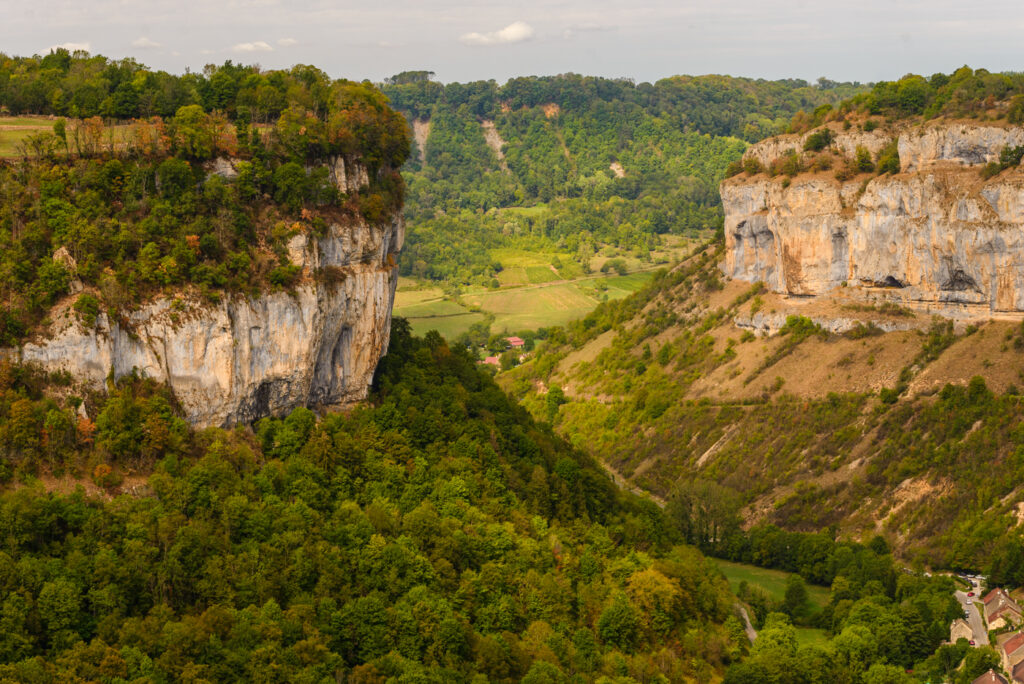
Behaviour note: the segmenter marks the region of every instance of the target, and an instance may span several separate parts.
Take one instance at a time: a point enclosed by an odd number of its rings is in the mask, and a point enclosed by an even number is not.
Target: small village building
[[[961,638],[969,640],[973,639],[973,631],[967,621],[961,618],[958,618],[953,621],[950,628],[950,642],[954,644]]]
[[[491,365],[500,367],[500,358],[497,356],[489,356],[484,359],[481,363],[487,365]]]
[[[521,349],[525,347],[525,342],[522,338],[515,336],[505,338],[509,346],[514,349]]]
[[[1015,684],[1024,684],[1024,660],[1013,667],[1011,671],[1011,681]]]
[[[1024,633],[1020,632],[1010,635],[1002,635],[1010,637],[997,639],[998,649],[1002,661],[1003,669],[1008,672],[1012,672],[1013,668],[1024,660]]]
[[[1021,624],[1024,613],[1021,608],[1009,595],[1003,588],[997,588],[990,591],[982,600],[984,607],[984,616],[989,630],[1000,629],[1007,626]]]
[[[1010,684],[1005,677],[991,669],[990,670],[974,680],[973,680],[972,684]]]

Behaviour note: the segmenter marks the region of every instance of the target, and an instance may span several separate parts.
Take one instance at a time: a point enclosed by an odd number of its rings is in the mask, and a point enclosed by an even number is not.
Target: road
[[[975,644],[977,646],[989,645],[989,640],[982,616],[980,612],[984,605],[980,603],[980,587],[974,585],[971,589],[975,592],[975,597],[968,597],[966,592],[958,590],[955,592],[955,596],[964,610],[968,611],[969,616],[967,619],[972,630]],[[969,601],[973,602],[970,604],[966,603]]]

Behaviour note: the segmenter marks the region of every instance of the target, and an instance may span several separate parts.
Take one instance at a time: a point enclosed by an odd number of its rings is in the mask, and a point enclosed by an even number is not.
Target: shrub
[[[1009,123],[1018,124],[1024,123],[1024,95],[1018,95],[1012,99],[1007,114],[1007,119]]]
[[[105,463],[100,463],[94,469],[92,475],[93,482],[96,486],[106,490],[112,489],[120,485],[123,481],[123,477],[119,470],[113,468],[109,465]]]
[[[1011,147],[1004,147],[1000,154],[1000,166],[1004,169],[1020,165],[1022,158],[1024,158],[1024,146]]]
[[[892,174],[897,173],[901,170],[898,148],[898,143],[896,139],[893,139],[879,151],[876,158],[877,166],[877,170],[879,174],[888,173]]]
[[[980,175],[983,179],[987,180],[996,176],[1002,171],[1002,168],[998,162],[991,162],[980,169]]]
[[[268,278],[271,284],[286,289],[291,287],[296,282],[301,271],[301,267],[293,264],[285,264],[277,267],[270,271]]]
[[[96,297],[88,293],[84,293],[78,297],[73,307],[81,323],[87,328],[93,328],[96,323],[99,311],[99,302]]]
[[[756,158],[751,156],[743,159],[742,162],[742,169],[749,175],[755,175],[765,171],[763,164]]]
[[[834,139],[831,129],[826,127],[808,136],[804,143],[804,151],[820,151],[825,149],[830,146]]]
[[[855,159],[856,168],[859,172],[868,173],[873,172],[875,167],[868,149],[863,146],[859,146],[856,148]]]
[[[869,118],[865,123],[863,127],[863,131],[870,132],[876,130],[878,127],[878,123],[874,120]]]

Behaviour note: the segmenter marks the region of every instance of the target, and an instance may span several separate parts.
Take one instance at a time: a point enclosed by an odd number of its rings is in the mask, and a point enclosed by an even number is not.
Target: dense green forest
[[[235,431],[187,429],[162,389],[128,378],[104,400],[93,427],[67,425],[74,413],[41,396],[40,378],[5,367],[2,407],[3,464],[20,484],[0,494],[4,541],[0,554],[0,681],[336,681],[339,676],[356,682],[593,681],[602,675],[646,681],[709,677],[738,652],[722,624],[730,610],[729,590],[696,549],[684,546],[654,505],[620,493],[593,462],[535,423],[486,376],[463,350],[450,348],[438,337],[411,339],[403,322],[396,321],[390,354],[381,362],[371,403],[349,415],[330,415],[320,420],[306,408]],[[153,471],[142,491],[108,499],[46,492],[31,473],[88,473],[109,487],[125,472]]]
[[[799,581],[782,605],[751,588],[743,595],[762,633],[750,649],[724,579],[688,540],[698,542],[702,516],[675,502],[665,513],[652,503],[618,491],[596,463],[533,420],[481,370],[467,352],[432,334],[421,340],[398,318],[368,406],[319,419],[307,409],[233,430],[189,430],[164,389],[139,378],[125,378],[109,394],[90,397],[96,421],[76,417],[77,398],[52,399],[63,380],[5,364],[0,370],[0,440],[5,488],[0,494],[0,522],[6,532],[0,554],[0,681],[300,681],[407,682],[496,681],[557,682],[708,681],[724,674],[728,682],[874,682],[914,664],[924,672],[947,672],[964,654],[933,656],[957,610],[950,580],[900,572],[882,540],[863,545],[763,526],[746,534],[730,527],[734,558],[800,573],[807,581],[832,586],[829,606],[811,617]],[[55,475],[84,476],[113,493],[124,478],[150,472],[146,480],[114,498],[45,491]],[[824,645],[797,647],[793,624],[818,626],[833,638]]]
[[[729,164],[738,159],[748,142],[786,129],[795,113],[838,102],[864,89],[857,84],[840,84],[822,80],[816,86],[800,80],[768,81],[715,76],[675,77],[652,84],[573,75],[516,78],[501,86],[492,81],[444,85],[430,80],[430,72],[408,72],[394,76],[381,87],[393,106],[428,134],[423,149],[415,148],[405,168],[409,237],[401,263],[403,274],[458,284],[487,284],[501,264],[495,263],[490,251],[501,247],[569,251],[586,273],[591,255],[605,247],[644,259],[665,233],[690,234],[719,227],[723,218],[717,188]]]
[[[368,403],[345,414],[318,416],[305,408],[230,430],[189,428],[168,389],[137,375],[110,381],[105,391],[82,387],[71,376],[0,362],[0,681],[578,682],[891,683],[952,679],[965,682],[999,662],[993,651],[942,644],[958,611],[951,579],[902,568],[881,536],[861,544],[841,537],[838,520],[862,490],[797,489],[769,522],[744,530],[738,512],[751,493],[735,462],[771,464],[780,479],[797,472],[814,430],[830,425],[826,454],[810,458],[823,471],[856,430],[876,429],[880,453],[866,487],[936,470],[975,467],[983,450],[1018,442],[1017,395],[995,396],[981,383],[949,388],[929,402],[882,401],[868,429],[856,424],[869,397],[832,397],[816,403],[772,399],[737,408],[680,400],[694,374],[720,363],[705,335],[728,311],[696,316],[688,336],[650,349],[651,340],[689,315],[659,297],[670,290],[698,295],[719,289],[717,243],[628,300],[607,304],[568,328],[551,330],[510,384],[525,408],[500,389],[466,349],[432,334],[419,339],[397,318]],[[422,72],[400,74],[381,87],[333,80],[310,66],[272,73],[231,64],[180,77],[151,71],[137,63],[56,52],[43,58],[0,58],[0,104],[7,112],[60,115],[51,131],[26,140],[23,158],[0,166],[0,284],[4,295],[0,345],[22,340],[77,278],[89,289],[72,308],[87,325],[105,308],[114,316],[149,296],[191,286],[208,299],[293,285],[296,274],[283,247],[294,231],[322,231],[332,219],[383,220],[401,204],[407,183],[410,239],[402,273],[458,284],[488,281],[500,267],[488,250],[505,247],[571,252],[584,272],[598,249],[647,255],[665,235],[715,229],[722,222],[716,184],[750,141],[827,114],[863,89],[856,85],[681,76],[651,84],[567,76],[439,85]],[[553,432],[570,428],[579,444],[651,449],[717,437],[739,410],[765,425],[788,421],[793,431],[754,430],[700,479],[669,470],[652,477],[668,497],[666,508],[618,489],[595,459]],[[966,566],[991,551],[993,577],[1017,582],[1024,547],[979,508],[1018,477],[1015,468],[985,490],[994,469],[981,469],[953,504],[961,516],[932,536],[915,560]],[[559,387],[531,394],[569,352],[613,329],[619,336],[583,378],[619,401],[570,401]],[[703,553],[793,573],[782,602],[749,585],[739,590],[760,636],[751,646],[725,580]],[[321,164],[337,156],[367,165],[370,186],[352,197],[341,192]],[[797,318],[783,332],[793,346],[822,331]],[[431,126],[425,149],[411,148],[406,125]],[[238,158],[236,177],[211,174],[211,159]],[[812,611],[805,585],[829,587],[828,604]],[[936,327],[924,351],[948,345],[951,332]],[[822,643],[799,643],[797,628],[822,629]],[[759,295],[755,286],[730,305],[730,311]]]

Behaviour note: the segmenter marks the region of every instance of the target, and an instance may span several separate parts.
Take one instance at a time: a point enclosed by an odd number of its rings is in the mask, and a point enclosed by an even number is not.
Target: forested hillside
[[[863,89],[856,85],[821,81],[815,86],[799,80],[761,81],[720,76],[674,77],[652,84],[572,75],[518,78],[501,85],[491,81],[443,85],[431,80],[429,72],[404,72],[381,86],[394,107],[406,115],[416,132],[416,145],[404,173],[409,189],[406,208],[410,231],[401,273],[456,284],[488,284],[502,265],[492,253],[502,247],[564,252],[588,272],[592,256],[603,248],[609,256],[629,255],[645,259],[666,234],[692,234],[721,226],[721,212],[717,186],[730,162],[737,160],[748,142],[786,129],[794,113],[837,102]]]
[[[66,425],[67,411],[41,394],[41,379],[4,366],[1,439],[6,487],[0,495],[0,516],[5,539],[0,555],[0,600],[4,628],[0,640],[0,681],[326,681],[521,681],[592,681],[601,675],[709,679],[739,648],[721,626],[729,611],[729,590],[696,549],[678,545],[678,535],[655,506],[619,493],[593,461],[534,423],[459,349],[449,348],[440,338],[414,339],[398,321],[369,406],[319,419],[305,408],[247,429],[191,432],[175,414],[173,399],[145,380],[124,381],[104,401],[95,424]],[[153,471],[146,482],[117,497],[46,491],[60,474],[85,475],[113,494],[121,478]]]

